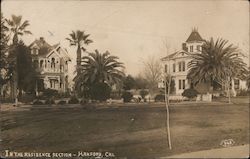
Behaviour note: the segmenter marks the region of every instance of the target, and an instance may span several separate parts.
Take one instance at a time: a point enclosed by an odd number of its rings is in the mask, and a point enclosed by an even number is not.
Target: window
[[[182,71],[185,71],[185,61],[183,61],[182,66]]]
[[[178,85],[179,83],[179,91],[182,87],[181,86],[181,82],[182,82],[180,79]]]
[[[40,60],[40,68],[44,67],[43,66],[43,60]]]
[[[193,52],[193,46],[190,46],[190,52]]]
[[[183,84],[182,82],[182,88],[185,89],[185,80],[182,80]]]
[[[175,72],[175,67],[176,67],[174,62],[173,67],[173,72]]]
[[[55,58],[52,58],[51,63],[51,68],[54,68],[55,70]]]
[[[181,67],[182,69],[181,62],[178,62],[179,70],[180,73],[181,71]]]
[[[200,49],[200,45],[197,45],[197,51],[202,51]]]
[[[53,86],[52,80],[50,80],[50,88],[54,87]]]
[[[181,61],[183,62],[178,62],[178,64],[179,72],[184,71],[185,71],[185,61]],[[173,68],[174,70],[175,70],[175,68]],[[176,71],[173,71],[173,73],[174,72]],[[174,67],[175,67],[175,66],[174,65]]]
[[[165,73],[169,72],[167,71],[168,69],[168,67],[166,63],[165,66]]]

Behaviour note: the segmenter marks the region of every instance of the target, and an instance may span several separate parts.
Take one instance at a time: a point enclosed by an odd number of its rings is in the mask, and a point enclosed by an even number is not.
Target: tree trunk
[[[167,127],[168,141],[169,149],[172,149],[171,141],[170,126],[170,118],[169,114],[170,116],[169,109],[169,99],[170,89],[171,79],[169,80],[168,85],[168,90],[167,87],[167,81],[165,77],[165,96],[166,110],[167,120],[166,118],[167,122]]]
[[[81,62],[81,50],[80,45],[78,45],[77,52],[77,57],[76,61],[77,65],[76,67],[77,71],[77,75],[81,74],[80,73],[79,66],[80,68]]]

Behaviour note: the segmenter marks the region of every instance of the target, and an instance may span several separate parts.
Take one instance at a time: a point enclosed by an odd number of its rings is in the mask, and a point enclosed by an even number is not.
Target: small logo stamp
[[[225,147],[229,147],[235,144],[235,141],[232,139],[224,139],[226,140],[222,140],[220,144],[221,146]]]

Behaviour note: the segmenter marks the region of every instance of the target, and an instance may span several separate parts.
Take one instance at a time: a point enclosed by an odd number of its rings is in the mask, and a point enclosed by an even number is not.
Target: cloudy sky
[[[181,43],[187,39],[193,27],[197,27],[200,34],[204,39],[221,37],[228,40],[241,48],[243,52],[247,55],[249,54],[249,5],[248,1],[213,1],[215,0],[204,1],[193,0],[187,1],[182,0],[174,1],[117,1],[84,1],[68,0],[60,1],[56,0],[52,1],[45,0],[41,1],[21,0],[3,0],[1,4],[3,15],[8,18],[13,14],[18,15],[22,15],[24,20],[29,20],[31,24],[28,29],[34,34],[22,37],[24,41],[28,46],[35,38],[44,37],[51,45],[59,42],[69,51],[72,58],[72,69],[75,64],[76,52],[76,48],[70,48],[68,43],[65,39],[72,30],[80,29],[90,34],[94,42],[86,48],[90,51],[97,49],[102,52],[108,50],[114,55],[119,56],[121,61],[125,63],[127,74],[137,75],[141,70],[143,65],[143,61],[150,56],[154,56],[158,58],[165,56],[163,49],[163,41],[168,41],[170,46],[170,51],[181,50]]]

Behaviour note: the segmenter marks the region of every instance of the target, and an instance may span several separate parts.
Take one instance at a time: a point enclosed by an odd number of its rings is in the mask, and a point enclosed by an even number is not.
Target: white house
[[[172,93],[172,97],[180,99],[182,95],[183,91],[191,86],[191,82],[187,79],[187,75],[189,70],[188,68],[188,64],[191,60],[191,57],[192,53],[201,53],[202,49],[201,45],[202,46],[204,42],[197,29],[193,29],[190,35],[186,41],[182,45],[182,49],[171,54],[161,59],[164,68],[165,68],[163,73],[170,73],[172,77],[175,84],[175,90],[173,94]],[[246,89],[246,81],[245,81],[234,79],[232,82],[232,90],[234,95],[236,95],[237,90],[244,89]],[[207,84],[198,84],[197,88],[199,89],[198,92],[202,92],[204,95],[209,89],[209,85]]]
[[[45,41],[43,37],[42,37],[38,40],[36,39],[35,41],[31,43],[29,47],[31,50],[32,57],[32,61],[37,73],[37,76],[38,80],[36,81],[37,85],[37,88],[38,92],[48,88],[56,90],[59,92],[66,92],[68,88],[68,64],[71,60],[69,54],[68,56],[67,50],[61,47],[60,44],[56,44],[52,46]]]

